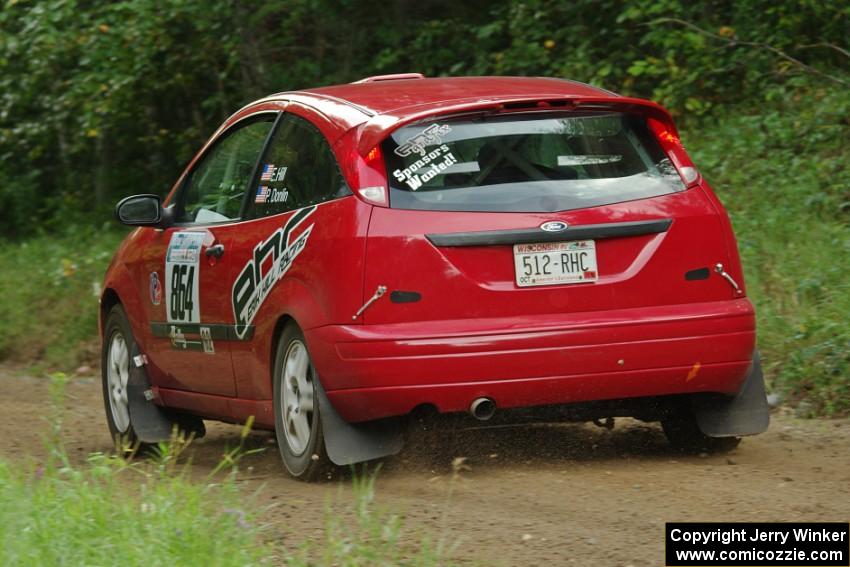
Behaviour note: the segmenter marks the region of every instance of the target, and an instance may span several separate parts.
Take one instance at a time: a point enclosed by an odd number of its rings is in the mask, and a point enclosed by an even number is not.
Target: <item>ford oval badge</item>
[[[540,227],[543,231],[550,232],[562,232],[568,228],[568,224],[564,222],[560,221],[549,221],[540,225]]]

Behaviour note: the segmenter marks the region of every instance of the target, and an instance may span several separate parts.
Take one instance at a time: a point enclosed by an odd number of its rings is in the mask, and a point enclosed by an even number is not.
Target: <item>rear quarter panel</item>
[[[274,351],[275,330],[281,318],[292,318],[305,333],[310,348],[311,330],[328,325],[352,323],[352,316],[362,304],[366,238],[372,206],[360,202],[353,195],[321,204],[293,233],[292,240],[309,228],[311,232],[303,251],[296,257],[287,273],[271,290],[257,312],[253,323],[255,327],[253,340],[233,343],[233,361],[236,372],[238,397],[252,399],[271,399],[271,380]],[[254,248],[284,224],[293,212],[245,222],[232,243],[232,280],[253,258]],[[320,373],[322,361],[314,361]]]

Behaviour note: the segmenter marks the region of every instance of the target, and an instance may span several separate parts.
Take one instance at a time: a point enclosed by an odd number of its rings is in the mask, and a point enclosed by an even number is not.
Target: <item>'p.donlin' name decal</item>
[[[302,252],[311,233],[314,225],[309,226],[296,238],[290,243],[290,236],[294,229],[316,210],[316,205],[299,210],[290,217],[282,228],[279,228],[266,239],[255,246],[253,256],[244,267],[235,281],[232,290],[232,302],[236,325],[236,333],[239,338],[243,338],[262,304],[277,282],[282,279],[292,265],[296,257]],[[264,274],[263,266],[268,264],[271,257],[271,265]]]

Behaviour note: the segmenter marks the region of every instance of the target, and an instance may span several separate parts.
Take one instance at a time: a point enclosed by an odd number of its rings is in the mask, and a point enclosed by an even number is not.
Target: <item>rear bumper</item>
[[[698,392],[736,393],[746,375],[755,347],[755,320],[752,305],[746,298],[727,301],[527,317],[452,320],[385,325],[325,326],[308,331],[306,337],[328,397],[343,418],[352,422],[406,414],[420,404],[432,404],[441,412],[465,411],[474,398],[488,395],[504,408]]]

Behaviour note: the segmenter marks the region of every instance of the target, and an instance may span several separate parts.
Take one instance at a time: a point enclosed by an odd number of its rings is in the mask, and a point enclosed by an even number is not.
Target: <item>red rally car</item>
[[[350,84],[276,94],[247,105],[227,120],[192,160],[163,203],[157,195],[136,195],[120,201],[115,212],[121,223],[138,227],[123,241],[106,274],[101,303],[103,390],[110,433],[144,444],[168,438],[174,425],[202,434],[204,418],[239,423],[254,417],[256,426],[275,430],[284,465],[295,477],[313,478],[328,465],[361,462],[399,451],[403,417],[420,412],[468,412],[480,420],[536,415],[542,419],[595,420],[622,415],[661,423],[670,441],[680,449],[721,450],[767,428],[768,413],[755,338],[754,310],[746,295],[736,242],[726,212],[685,151],[668,111],[658,105],[563,79],[505,77],[425,78],[419,73],[373,77]]]

